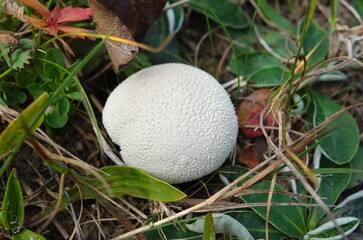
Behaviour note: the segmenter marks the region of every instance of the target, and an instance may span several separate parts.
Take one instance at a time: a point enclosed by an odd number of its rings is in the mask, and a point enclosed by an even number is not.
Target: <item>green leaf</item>
[[[270,5],[266,0],[262,0],[258,1],[259,5],[258,6],[261,11],[267,20],[272,22],[277,26],[282,29],[294,35],[296,34],[296,28],[287,20],[284,17],[283,18],[281,13],[277,12],[275,8]]]
[[[351,4],[355,10],[359,13],[360,17],[363,18],[363,6],[361,0],[352,0],[352,3]]]
[[[308,29],[303,43],[303,47],[305,55],[306,55],[318,45],[320,45],[319,46],[311,57],[308,62],[308,66],[316,65],[318,63],[325,59],[328,53],[329,48],[329,44],[326,32],[314,22],[312,22],[312,23]]]
[[[75,100],[80,101],[82,100],[82,96],[78,91],[74,91],[74,92],[67,93],[66,96],[67,98]]]
[[[142,171],[131,167],[123,166],[108,166],[100,169],[100,172],[111,189],[112,193],[112,197],[119,197],[125,195],[129,195],[140,198],[166,202],[177,201],[187,196],[184,193],[169,184],[157,179]],[[95,178],[91,178],[86,181],[100,191],[108,195],[108,194],[104,186]],[[92,196],[92,193],[88,192],[88,195]]]
[[[175,239],[202,240],[203,238],[202,234],[191,231],[187,228],[185,223],[191,220],[186,220],[182,219],[184,220],[177,220],[174,222],[165,224],[159,228],[155,228],[144,232],[145,239],[156,240]],[[149,224],[158,220],[158,216],[154,216],[146,221],[144,224],[145,226]]]
[[[359,146],[359,148],[357,152],[351,161],[352,169],[359,170],[363,171],[363,146]],[[362,172],[358,172],[353,174],[352,175],[348,188],[352,188],[363,182],[363,176]]]
[[[211,213],[207,213],[204,219],[204,221],[203,240],[216,240],[216,234],[214,226],[214,222],[213,217]]]
[[[288,75],[289,77],[289,73],[284,72],[283,68],[277,67],[266,67],[254,72],[251,76],[250,74],[250,78],[253,82],[252,86],[259,87],[266,87],[279,85]]]
[[[266,237],[266,222],[259,215],[252,211],[234,211],[230,212],[226,212],[226,214],[232,217],[242,224],[251,234],[255,239],[265,239]],[[270,224],[269,225],[268,235],[270,240],[278,240],[285,239],[287,236],[274,227]]]
[[[62,97],[57,103],[55,108],[50,112],[46,114],[46,121],[48,125],[54,128],[60,128],[64,126],[67,123],[68,119],[68,113],[70,109],[70,105],[69,101],[66,97]]]
[[[337,174],[330,173],[328,176],[322,176],[319,188],[317,192],[318,194],[323,200],[327,205],[334,205],[341,194],[346,188],[349,183],[351,174],[347,173]],[[321,207],[314,207],[310,212],[308,220],[308,226],[310,230],[316,228],[320,220],[325,216],[325,212],[323,211]],[[336,168],[338,166],[322,156],[322,159],[320,160],[322,168]],[[349,165],[345,164],[340,166],[339,167],[349,169]],[[316,203],[313,199],[310,203]]]
[[[269,86],[273,86],[281,82],[281,80],[285,80],[290,74],[289,72],[285,72],[283,64],[275,58],[269,55],[264,53],[260,53],[256,52],[250,53],[243,52],[237,56],[238,65],[239,69],[237,67],[236,59],[233,57],[230,63],[231,70],[236,74],[240,74],[246,78],[253,81],[254,85],[258,87]]]
[[[64,67],[65,63],[63,52],[60,49],[56,48],[52,48],[46,51],[45,59],[53,63],[62,67]],[[52,64],[48,63],[44,62],[46,63],[42,63],[43,67],[43,69],[42,70],[47,78],[48,82],[50,80],[53,80],[60,77],[62,73],[62,71],[58,68]]]
[[[242,224],[232,217],[226,214],[222,213],[214,213],[213,216],[213,222],[212,220],[213,228],[214,229],[215,229],[215,233],[222,233],[226,235],[236,236],[240,239],[248,240],[252,240],[254,239],[252,235],[250,233]],[[209,229],[206,226],[205,222],[208,216],[208,215],[202,219],[198,220],[193,223],[185,225],[190,229],[188,230],[190,230],[201,233],[204,232],[203,239],[211,239],[205,237]]]
[[[338,218],[341,217],[349,216],[358,218],[361,221],[363,221],[363,190],[354,193],[348,196],[335,207],[332,212],[334,217]],[[326,221],[329,219],[325,219]]]
[[[12,236],[12,240],[46,240],[43,236],[27,229],[24,229],[24,230],[17,234],[15,234]]]
[[[34,41],[31,39],[23,38],[19,40],[20,44],[21,44],[21,48],[24,50],[29,50],[33,48],[34,47],[35,47]]]
[[[19,48],[13,52],[11,56],[12,68],[16,70],[23,69],[25,64],[29,64],[29,60],[31,57],[28,51],[24,51],[23,49]]]
[[[304,237],[304,239],[308,240],[310,239],[315,240],[313,239],[320,240],[335,240],[342,239],[341,235],[333,223],[332,221],[325,223],[317,228],[308,232]],[[359,225],[359,219],[352,217],[342,217],[344,218],[340,218],[336,219],[336,223],[342,228],[345,235],[348,235],[354,231]]]
[[[24,136],[29,133],[33,133],[41,124],[43,120],[43,117],[36,119],[34,118],[39,114],[39,110],[46,104],[48,97],[47,93],[44,93],[15,118],[0,135],[0,156],[2,156],[13,149],[18,143],[20,141],[24,140]],[[29,125],[33,123],[32,127]]]
[[[46,122],[50,127],[55,128],[60,128],[64,127],[68,120],[68,115],[60,115],[60,114],[57,108],[53,109],[50,113],[47,113],[46,118],[45,117]]]
[[[200,13],[205,14],[211,19],[216,22],[227,27],[235,28],[238,29],[245,28],[249,26],[249,20],[245,14],[237,5],[232,3],[228,1],[214,0],[194,0],[189,2],[189,6]]]
[[[24,223],[24,205],[22,193],[20,183],[15,169],[13,169],[8,179],[6,187],[5,194],[2,205],[2,222],[5,230],[11,234],[19,233]]]
[[[23,104],[26,101],[27,97],[25,93],[18,88],[14,86],[14,87],[9,88],[7,92],[4,94],[4,98],[9,105]]]
[[[179,43],[174,37],[169,44],[165,48],[162,52],[158,53],[154,53],[148,52],[144,54],[136,55],[132,62],[130,64],[125,70],[127,75],[129,75],[135,72],[140,69],[144,68],[153,64],[159,64],[169,62],[176,62],[180,61],[181,57],[180,58],[181,53]],[[151,25],[144,37],[143,42],[146,44],[153,46],[159,46],[165,39],[170,33],[168,20],[166,14],[162,14],[160,18]]]
[[[306,233],[306,229],[305,222],[303,214],[301,207],[295,206],[271,206],[270,208],[269,221],[271,224],[282,232],[290,236],[295,237],[300,237]],[[263,193],[259,194],[244,195],[240,197],[247,203],[267,203],[268,199],[268,193]],[[294,200],[290,196],[278,193],[274,193],[272,197],[272,203],[294,203]],[[260,189],[269,190],[271,184],[268,180],[254,185],[249,189],[262,190]],[[253,207],[252,209],[260,216],[266,220],[267,207]],[[279,185],[277,183],[273,189],[278,192],[286,192],[286,190]]]
[[[70,104],[68,99],[65,97],[64,97],[60,99],[57,104],[57,109],[59,113],[60,116],[63,116],[68,114],[70,108]]]
[[[306,231],[304,215],[301,207],[295,206],[271,206],[270,210],[269,221],[273,227],[270,229],[278,229],[275,231],[276,235],[278,231],[290,236],[299,237],[303,235]],[[233,181],[238,177],[246,173],[248,169],[236,166],[230,166],[220,169],[219,173],[222,181],[226,184],[228,184]],[[268,198],[268,193],[260,193],[258,194],[244,195],[240,197],[247,203],[266,203]],[[294,201],[291,197],[285,194],[274,193],[272,197],[272,203],[293,203]],[[242,222],[249,231],[253,235],[266,233],[264,232],[265,224],[263,219],[261,224],[261,228],[253,227],[254,230],[250,230],[251,223]],[[251,186],[250,189],[262,190],[260,189],[269,190],[270,188],[270,181],[265,181]],[[254,207],[253,209],[261,218],[266,220],[266,207]],[[276,183],[274,190],[278,192],[285,192],[287,191]],[[260,238],[265,238],[265,235],[257,235]],[[247,181],[249,177],[244,180]],[[245,221],[249,221],[247,218]]]
[[[20,88],[25,88],[30,84],[34,82],[35,78],[34,73],[31,71],[27,69],[25,69],[21,71],[18,71],[15,73],[15,77],[17,86],[22,87]]]
[[[348,113],[344,113],[341,117],[328,126],[325,130],[336,128],[326,136],[324,138],[320,145],[325,156],[336,164],[343,164],[351,161],[358,149],[359,145],[359,132],[357,124],[353,117]],[[312,103],[307,112],[307,120],[313,123],[314,128],[328,117],[342,109],[342,107],[327,97],[315,91],[311,91]]]

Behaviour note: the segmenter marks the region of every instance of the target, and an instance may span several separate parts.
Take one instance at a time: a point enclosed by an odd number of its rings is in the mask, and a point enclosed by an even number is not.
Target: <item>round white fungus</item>
[[[236,140],[238,131],[237,117],[229,96],[222,86],[209,74],[197,68],[183,64],[172,63],[153,66],[142,70],[130,76],[124,81],[110,94],[103,111],[103,123],[110,137],[121,149],[121,156],[127,165],[140,169],[164,181],[171,183],[181,183],[197,179],[214,171],[227,159],[232,150]]]

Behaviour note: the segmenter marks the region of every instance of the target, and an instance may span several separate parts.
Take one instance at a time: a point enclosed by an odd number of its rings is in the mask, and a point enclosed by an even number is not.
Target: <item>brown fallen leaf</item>
[[[256,129],[249,127],[245,127],[245,125],[250,125],[258,127],[260,119],[259,121],[261,111],[266,107],[267,103],[273,92],[266,88],[262,88],[264,89],[259,89],[255,91],[248,96],[246,98],[239,106],[237,110],[237,114],[238,118],[239,126],[243,134],[247,137],[253,138],[262,135],[262,131],[260,129]],[[264,119],[264,126],[274,126],[274,120],[271,114]]]
[[[262,162],[258,159],[257,154],[255,148],[253,144],[247,144],[242,150],[239,156],[239,162],[246,165],[247,167],[251,169],[255,167]]]
[[[114,13],[95,0],[89,0],[89,3],[92,10],[93,19],[96,24],[96,30],[101,34],[114,36],[134,41],[131,31],[125,26],[115,13]],[[109,40],[105,40],[105,45],[111,59],[114,68],[117,72],[121,70],[121,68],[127,65],[133,59],[134,55],[138,53],[138,48],[124,43],[116,42]]]
[[[127,26],[130,31],[135,39],[138,39],[143,36],[149,27],[160,14],[161,13],[166,2],[166,0],[110,0],[98,0],[98,2],[118,16],[124,25]]]

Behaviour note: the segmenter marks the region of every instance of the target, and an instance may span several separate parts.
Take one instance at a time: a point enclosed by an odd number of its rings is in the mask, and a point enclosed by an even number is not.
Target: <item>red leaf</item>
[[[71,22],[83,21],[89,19],[92,15],[91,9],[89,8],[78,8],[66,7],[62,9],[61,8],[60,16],[58,19],[58,23]]]
[[[252,138],[263,135],[261,130],[249,127],[244,127],[244,125],[253,125],[258,128],[260,121],[260,114],[262,110],[266,107],[267,103],[273,92],[268,89],[260,89],[255,91],[246,98],[240,105],[237,110],[237,114],[240,128],[242,132],[246,137],[250,137]],[[272,115],[267,115],[269,116],[265,116],[264,122],[264,126],[274,126],[274,120]]]
[[[20,0],[27,6],[28,6],[33,9],[44,17],[44,18],[49,19],[50,19],[51,15],[50,11],[42,4],[39,1],[35,0]]]

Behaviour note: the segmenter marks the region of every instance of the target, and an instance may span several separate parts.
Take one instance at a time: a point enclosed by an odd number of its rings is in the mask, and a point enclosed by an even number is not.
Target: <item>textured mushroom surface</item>
[[[115,88],[108,98],[103,111],[103,123],[110,137],[121,149],[121,155],[126,164],[140,169],[164,181],[171,183],[180,183],[190,181],[199,178],[212,172],[222,165],[231,152],[237,138],[238,126],[236,114],[228,94],[220,84],[209,74],[197,68],[182,64],[171,63],[158,65],[144,69],[132,75]]]

